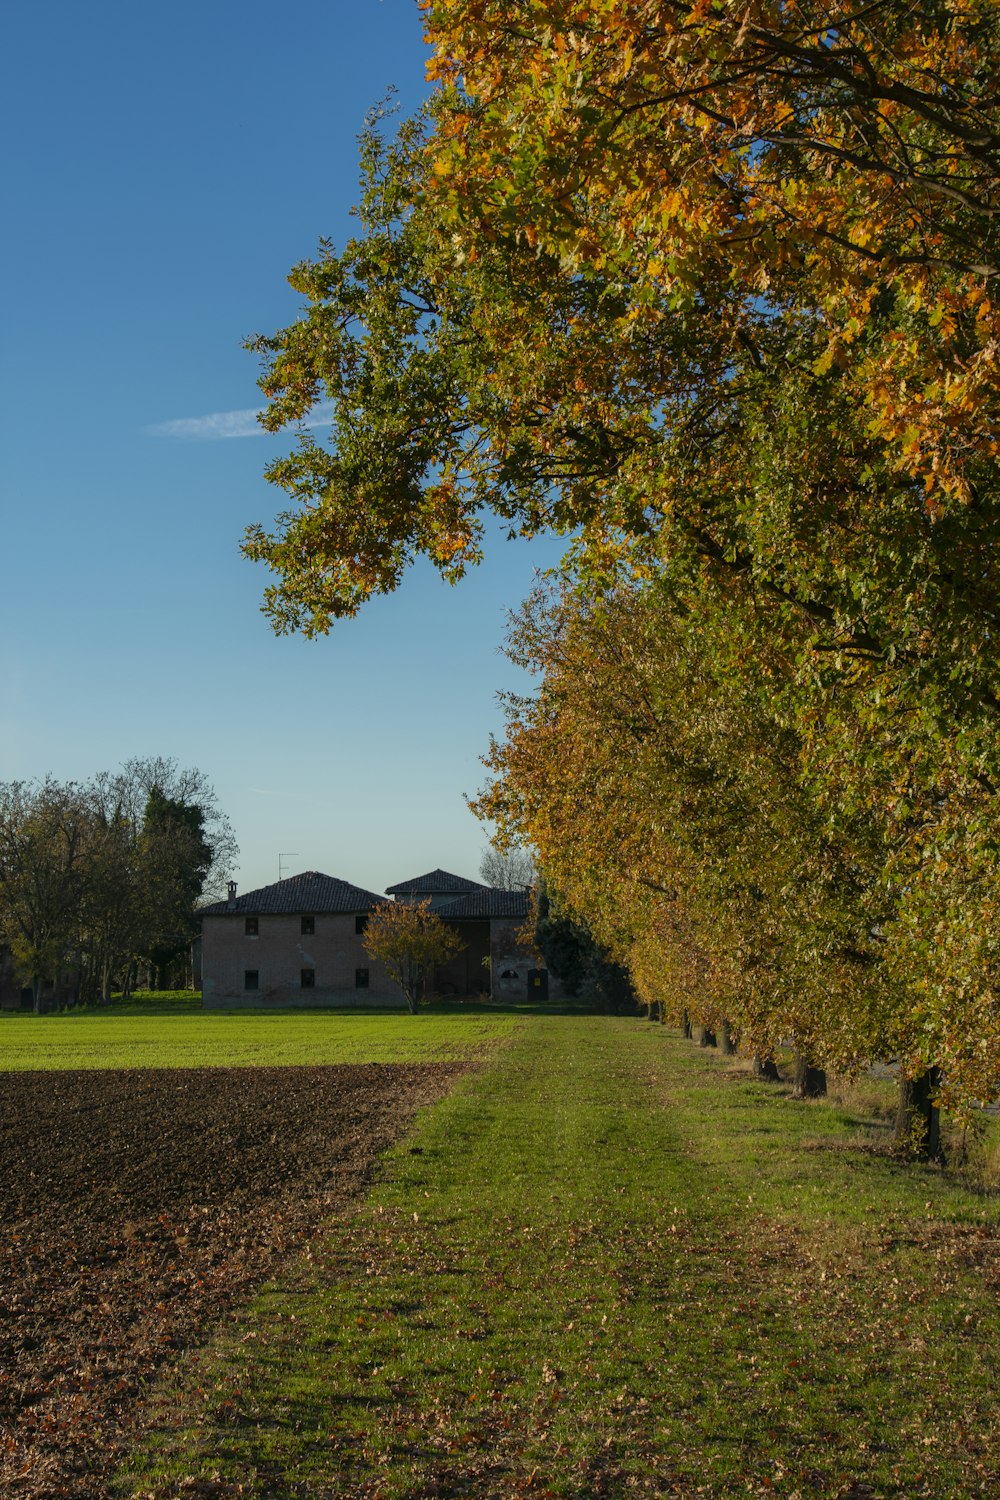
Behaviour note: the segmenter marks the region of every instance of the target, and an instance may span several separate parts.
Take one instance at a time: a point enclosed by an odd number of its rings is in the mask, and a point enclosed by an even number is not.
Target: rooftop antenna
[[[283,873],[283,862],[285,859],[298,857],[298,851],[287,851],[285,852],[279,852],[278,858],[279,874],[279,882],[284,878]]]

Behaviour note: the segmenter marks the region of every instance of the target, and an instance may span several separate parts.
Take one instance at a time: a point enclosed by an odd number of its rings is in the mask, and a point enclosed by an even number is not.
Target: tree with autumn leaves
[[[631,972],[641,998],[679,1021],[685,1015],[714,1031],[735,1027],[748,1051],[769,1055],[789,1036],[805,1059],[850,1069],[866,1058],[897,1050],[901,1040],[879,933],[891,911],[879,880],[882,852],[879,826],[866,814],[834,831],[801,782],[798,741],[776,709],[770,663],[755,652],[753,632],[709,597],[696,609],[655,585],[621,586],[597,599],[568,590],[535,593],[516,621],[508,650],[541,676],[541,688],[532,696],[507,698],[507,732],[488,757],[491,780],[477,811],[533,839],[548,877],[571,910],[586,914],[597,939]]]
[[[432,980],[435,966],[444,962],[465,947],[458,932],[435,913],[427,902],[385,901],[373,909],[365,925],[364,946],[371,957],[381,962],[389,975],[402,991],[410,1013],[415,1013],[427,993],[428,982]]]
[[[427,116],[386,141],[375,121],[363,138],[364,193],[357,239],[296,268],[291,281],[308,301],[301,320],[256,345],[264,357],[265,425],[276,429],[332,401],[331,442],[307,437],[269,472],[293,499],[274,533],[251,527],[245,549],[277,572],[266,605],[277,628],[318,632],[398,581],[417,553],[454,579],[479,558],[488,514],[524,535],[551,528],[568,536],[573,648],[610,651],[616,619],[670,641],[661,680],[708,735],[714,791],[692,790],[682,766],[652,755],[646,777],[616,789],[624,855],[577,895],[557,809],[526,812],[523,787],[492,792],[566,883],[565,900],[614,905],[636,975],[668,971],[704,996],[755,995],[746,1023],[763,1041],[787,1023],[823,1059],[893,1046],[911,1074],[938,1067],[953,1099],[991,1096],[1000,1076],[996,957],[1000,686],[996,661],[1000,139],[1000,18],[986,0],[913,6],[882,0],[863,7],[737,0],[534,0],[513,12],[498,0],[431,0],[426,19],[438,89]],[[518,745],[552,757],[548,793],[569,808],[607,767],[570,754],[548,717],[514,718],[501,780],[513,776]],[[663,796],[694,819],[675,845],[657,838]],[[707,705],[712,700],[749,716],[723,735]],[[636,877],[648,846],[656,848],[655,892]],[[769,770],[740,759],[743,733]]]

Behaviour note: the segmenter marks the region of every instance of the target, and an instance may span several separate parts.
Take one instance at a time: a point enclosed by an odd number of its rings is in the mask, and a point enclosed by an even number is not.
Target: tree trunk
[[[812,1066],[802,1054],[796,1051],[795,1053],[793,1097],[799,1099],[819,1098],[827,1094],[827,1082],[825,1070]]]
[[[682,1019],[682,1024],[683,1038],[691,1040],[693,1033],[689,1012],[684,1008]]]
[[[782,1082],[781,1075],[773,1058],[763,1056],[756,1053],[753,1058],[752,1069],[754,1077],[762,1081],[773,1082]]]
[[[717,1043],[716,1033],[706,1026],[700,1026],[698,1030],[697,1040],[700,1047],[715,1047]]]
[[[722,1054],[727,1056],[734,1055],[736,1051],[736,1047],[733,1038],[729,1022],[724,1019],[720,1024],[718,1033],[719,1039],[719,1047]]]
[[[898,1148],[906,1150],[922,1160],[939,1160],[943,1158],[940,1129],[940,1111],[936,1102],[936,1096],[940,1087],[941,1073],[939,1067],[933,1067],[911,1079],[901,1077],[895,1129],[895,1141]]]
[[[423,967],[411,959],[407,959],[405,963],[401,984],[410,1014],[416,1014],[418,1007],[423,996]]]

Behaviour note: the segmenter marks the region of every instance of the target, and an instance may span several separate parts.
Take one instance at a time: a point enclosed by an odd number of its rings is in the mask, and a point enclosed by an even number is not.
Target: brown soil
[[[0,1073],[0,1495],[18,1500],[99,1500],[131,1431],[141,1422],[142,1389],[159,1368],[204,1339],[208,1327],[265,1280],[317,1225],[356,1195],[371,1174],[375,1159],[406,1125],[419,1106],[441,1096],[459,1069],[448,1065]]]

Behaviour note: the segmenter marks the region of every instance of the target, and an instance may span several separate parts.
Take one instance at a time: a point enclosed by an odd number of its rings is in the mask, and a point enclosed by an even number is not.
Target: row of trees
[[[205,893],[220,894],[237,851],[232,832],[203,773],[179,769],[171,759],[130,760],[118,773],[102,773],[86,783],[46,781],[0,783],[0,933],[22,982],[31,987],[36,1011],[41,1008],[46,982],[59,994],[62,977],[71,971],[77,977],[78,999],[108,1002],[113,987],[128,989],[141,969],[159,984],[179,961],[183,966],[195,930],[194,905]]]
[[[290,277],[308,304],[294,326],[258,341],[271,430],[332,401],[332,443],[308,436],[268,473],[296,502],[273,533],[251,527],[244,550],[277,572],[266,602],[276,628],[316,633],[396,583],[416,553],[454,579],[479,558],[489,512],[524,536],[552,527],[570,541],[562,589],[532,602],[513,630],[512,653],[543,675],[538,696],[514,703],[480,808],[537,849],[555,898],[623,959],[640,991],[733,1023],[760,1050],[789,1034],[816,1064],[894,1054],[956,1105],[995,1096],[1000,1085],[1000,667],[996,647],[1000,608],[1000,300],[1000,13],[986,0],[874,0],[863,7],[798,0],[540,0],[512,15],[503,0],[433,0],[427,22],[439,86],[428,113],[386,141],[376,119],[364,136],[361,232],[340,254],[329,245]]]

